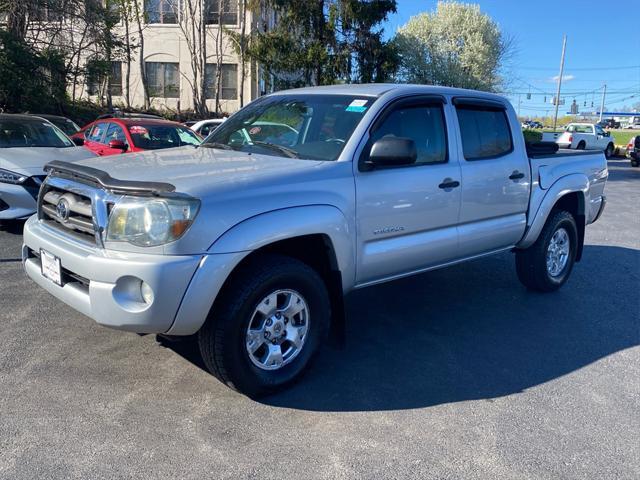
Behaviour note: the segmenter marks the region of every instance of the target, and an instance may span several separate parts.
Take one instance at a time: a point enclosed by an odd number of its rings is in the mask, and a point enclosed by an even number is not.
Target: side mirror
[[[84,144],[84,139],[80,137],[75,137],[71,138],[72,142],[77,146],[83,146]]]
[[[108,144],[108,147],[112,149],[118,149],[123,151],[123,152],[127,150],[127,146],[123,141],[119,140],[110,140]]]
[[[605,132],[604,135],[605,137],[609,137],[611,136],[610,132]]]
[[[396,166],[409,165],[415,163],[417,156],[417,152],[415,142],[409,138],[388,136],[378,140],[372,145],[368,160],[364,163],[372,169],[378,166]]]

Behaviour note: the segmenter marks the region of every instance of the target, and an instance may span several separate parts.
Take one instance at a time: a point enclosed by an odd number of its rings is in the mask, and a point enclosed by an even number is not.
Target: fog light
[[[143,299],[145,303],[150,304],[153,302],[154,296],[153,291],[149,285],[146,282],[142,281],[140,285],[140,290],[142,298]]]

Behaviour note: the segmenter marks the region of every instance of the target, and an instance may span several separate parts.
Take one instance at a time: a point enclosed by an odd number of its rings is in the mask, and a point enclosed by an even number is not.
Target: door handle
[[[459,181],[455,181],[450,178],[445,178],[442,183],[437,186],[441,189],[446,189],[444,190],[455,188],[459,186],[460,182]]]
[[[509,179],[513,180],[517,180],[521,179],[525,177],[525,174],[516,170],[509,176]]]

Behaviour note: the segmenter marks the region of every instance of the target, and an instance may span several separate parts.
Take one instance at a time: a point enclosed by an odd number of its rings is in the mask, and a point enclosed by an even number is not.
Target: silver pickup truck
[[[585,227],[598,219],[605,205],[604,189],[609,170],[602,152],[555,153],[555,149],[527,149],[514,110],[504,98],[493,94],[439,87],[377,84],[309,88],[281,92],[258,99],[228,119],[200,146],[90,159],[72,163],[52,161],[39,195],[38,212],[25,224],[22,256],[26,272],[37,284],[103,326],[129,331],[174,336],[195,335],[204,361],[211,372],[228,385],[252,397],[273,392],[299,377],[325,338],[331,322],[341,322],[343,296],[349,291],[507,250],[514,252],[518,277],[529,290],[552,291],[564,284],[582,255]]]

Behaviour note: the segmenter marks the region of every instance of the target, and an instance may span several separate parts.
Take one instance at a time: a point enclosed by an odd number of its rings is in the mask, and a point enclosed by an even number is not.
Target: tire
[[[632,167],[637,167],[639,166],[639,162],[637,160],[633,160],[633,158],[630,162]]]
[[[578,237],[575,219],[569,212],[560,210],[553,210],[535,243],[526,249],[516,251],[516,270],[520,282],[529,289],[542,292],[550,292],[559,289],[568,279],[572,270],[575,260],[578,242]],[[567,234],[568,244],[568,251],[564,265],[560,270],[549,269],[547,255],[554,235],[562,230]],[[558,238],[563,236],[560,232]]]
[[[584,150],[586,146],[586,143],[584,141],[580,141],[577,146],[576,149],[579,150]]]
[[[611,143],[609,143],[606,148],[604,152],[606,158],[609,159],[613,156],[615,148],[613,144]]]
[[[328,334],[330,319],[330,303],[326,285],[316,271],[304,263],[286,256],[270,254],[258,257],[234,275],[214,305],[206,322],[198,333],[198,344],[204,362],[211,373],[231,388],[250,397],[255,398],[278,391],[299,378]],[[278,310],[264,314],[259,311],[284,306],[280,303],[291,303],[300,298],[296,305],[302,305],[307,308],[289,318],[285,310]],[[291,353],[294,343],[288,340],[294,328],[303,339],[299,349]],[[283,352],[278,359],[281,365],[271,359],[270,352],[272,348]],[[282,345],[269,343],[275,341],[265,339],[277,337],[276,332],[287,337],[277,336]],[[256,342],[249,343],[251,327]],[[254,353],[249,353],[250,346],[259,344]],[[288,351],[290,356],[285,358]]]

